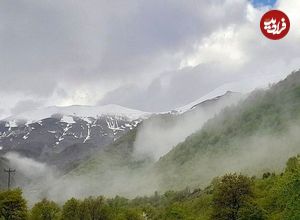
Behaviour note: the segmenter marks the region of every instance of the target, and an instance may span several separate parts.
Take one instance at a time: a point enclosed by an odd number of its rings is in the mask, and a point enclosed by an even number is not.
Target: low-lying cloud
[[[179,143],[185,140],[185,138],[200,129],[205,122],[216,114],[220,112],[224,107],[233,105],[243,98],[242,94],[234,93],[229,95],[227,94],[218,100],[213,100],[208,104],[201,104],[193,109],[181,115],[177,115],[167,114],[159,116],[156,116],[148,120],[144,121],[138,131],[136,139],[134,143],[134,153],[137,158],[150,158],[156,161],[161,157],[167,153],[175,146]]]

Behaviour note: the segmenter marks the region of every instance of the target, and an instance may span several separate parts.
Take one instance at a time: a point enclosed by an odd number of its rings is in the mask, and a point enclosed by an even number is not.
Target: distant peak
[[[6,121],[21,121],[19,120],[27,121],[27,123],[37,122],[43,119],[52,117],[54,115],[59,114],[63,116],[81,117],[85,118],[90,117],[97,118],[104,115],[127,118],[129,120],[134,120],[147,117],[150,113],[128,108],[119,105],[113,104],[107,104],[109,105],[97,106],[78,105],[64,106],[51,106],[21,113],[16,115],[13,115],[3,120]]]
[[[238,92],[234,92],[230,90],[225,91],[227,92],[217,93],[210,93],[204,96],[199,99],[188,104],[182,107],[175,109],[175,111],[179,113],[183,113],[190,110],[199,105],[203,104],[216,100],[230,96],[235,95],[240,95],[242,94]]]

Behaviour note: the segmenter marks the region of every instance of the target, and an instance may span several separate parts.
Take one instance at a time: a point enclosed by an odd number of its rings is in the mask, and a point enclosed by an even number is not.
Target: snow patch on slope
[[[70,124],[75,123],[75,120],[74,122],[73,117],[64,115],[61,120],[61,122],[64,122]]]
[[[15,122],[19,120],[25,120],[29,124],[43,119],[48,118],[56,114],[63,115],[62,121],[69,123],[74,123],[73,117],[77,117],[87,119],[91,117],[97,118],[103,116],[112,116],[118,118],[124,118],[131,121],[138,119],[143,119],[149,117],[151,113],[141,111],[127,108],[117,105],[106,105],[102,106],[71,106],[63,107],[53,106],[39,109],[32,111],[25,112],[17,115],[6,118],[4,121],[9,121],[10,127],[15,126]]]

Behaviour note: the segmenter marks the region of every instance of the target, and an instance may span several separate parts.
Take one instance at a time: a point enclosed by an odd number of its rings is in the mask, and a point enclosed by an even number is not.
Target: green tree
[[[48,199],[43,199],[43,200],[35,204],[31,211],[31,215],[30,219],[33,220],[56,220],[60,219],[60,208],[55,202],[47,200]]]
[[[72,198],[66,202],[63,206],[62,213],[62,220],[80,220],[80,201],[74,198]]]
[[[291,199],[287,202],[285,210],[283,214],[283,219],[286,220],[299,220],[300,218],[300,201],[299,194],[295,194],[297,195],[291,197]]]
[[[80,219],[85,220],[106,220],[111,219],[111,213],[108,205],[103,197],[100,196],[96,198],[90,197],[86,199],[81,203],[80,208]]]
[[[0,209],[1,213],[0,214],[0,218],[2,218],[6,220],[23,220],[27,219],[28,215],[27,207],[25,199],[22,196],[22,191],[19,189],[15,189],[13,190],[1,191],[0,194]]]
[[[215,186],[213,196],[213,210],[212,219],[219,220],[237,220],[239,211],[243,206],[253,195],[251,187],[251,180],[247,177],[242,175],[232,174],[226,174]]]
[[[246,202],[240,209],[238,213],[238,220],[262,220],[266,219],[266,215],[263,209],[262,209],[256,204],[252,202]]]
[[[286,171],[288,172],[292,172],[296,171],[299,167],[299,156],[295,157],[293,157],[289,158],[286,164]]]
[[[136,210],[130,209],[126,209],[125,214],[125,220],[142,220],[144,219],[140,213]]]
[[[186,219],[186,214],[184,209],[180,204],[176,203],[175,203],[168,207],[164,210],[164,219],[169,220],[182,220]]]

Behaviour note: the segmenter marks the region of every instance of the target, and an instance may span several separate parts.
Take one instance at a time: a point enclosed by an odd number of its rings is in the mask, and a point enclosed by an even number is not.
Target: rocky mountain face
[[[21,155],[65,169],[69,169],[81,160],[85,158],[103,147],[110,144],[135,127],[145,118],[147,114],[142,112],[135,112],[137,115],[133,115],[129,112],[125,112],[121,115],[117,108],[112,109],[113,112],[101,111],[97,112],[98,115],[89,112],[90,108],[83,114],[78,114],[78,109],[73,107],[72,111],[67,111],[63,108],[61,109],[55,109],[49,112],[49,109],[43,109],[36,113],[38,116],[40,111],[44,111],[44,115],[35,118],[23,116],[18,116],[14,118],[9,118],[0,122],[0,151],[2,155],[8,152],[15,152]]]

